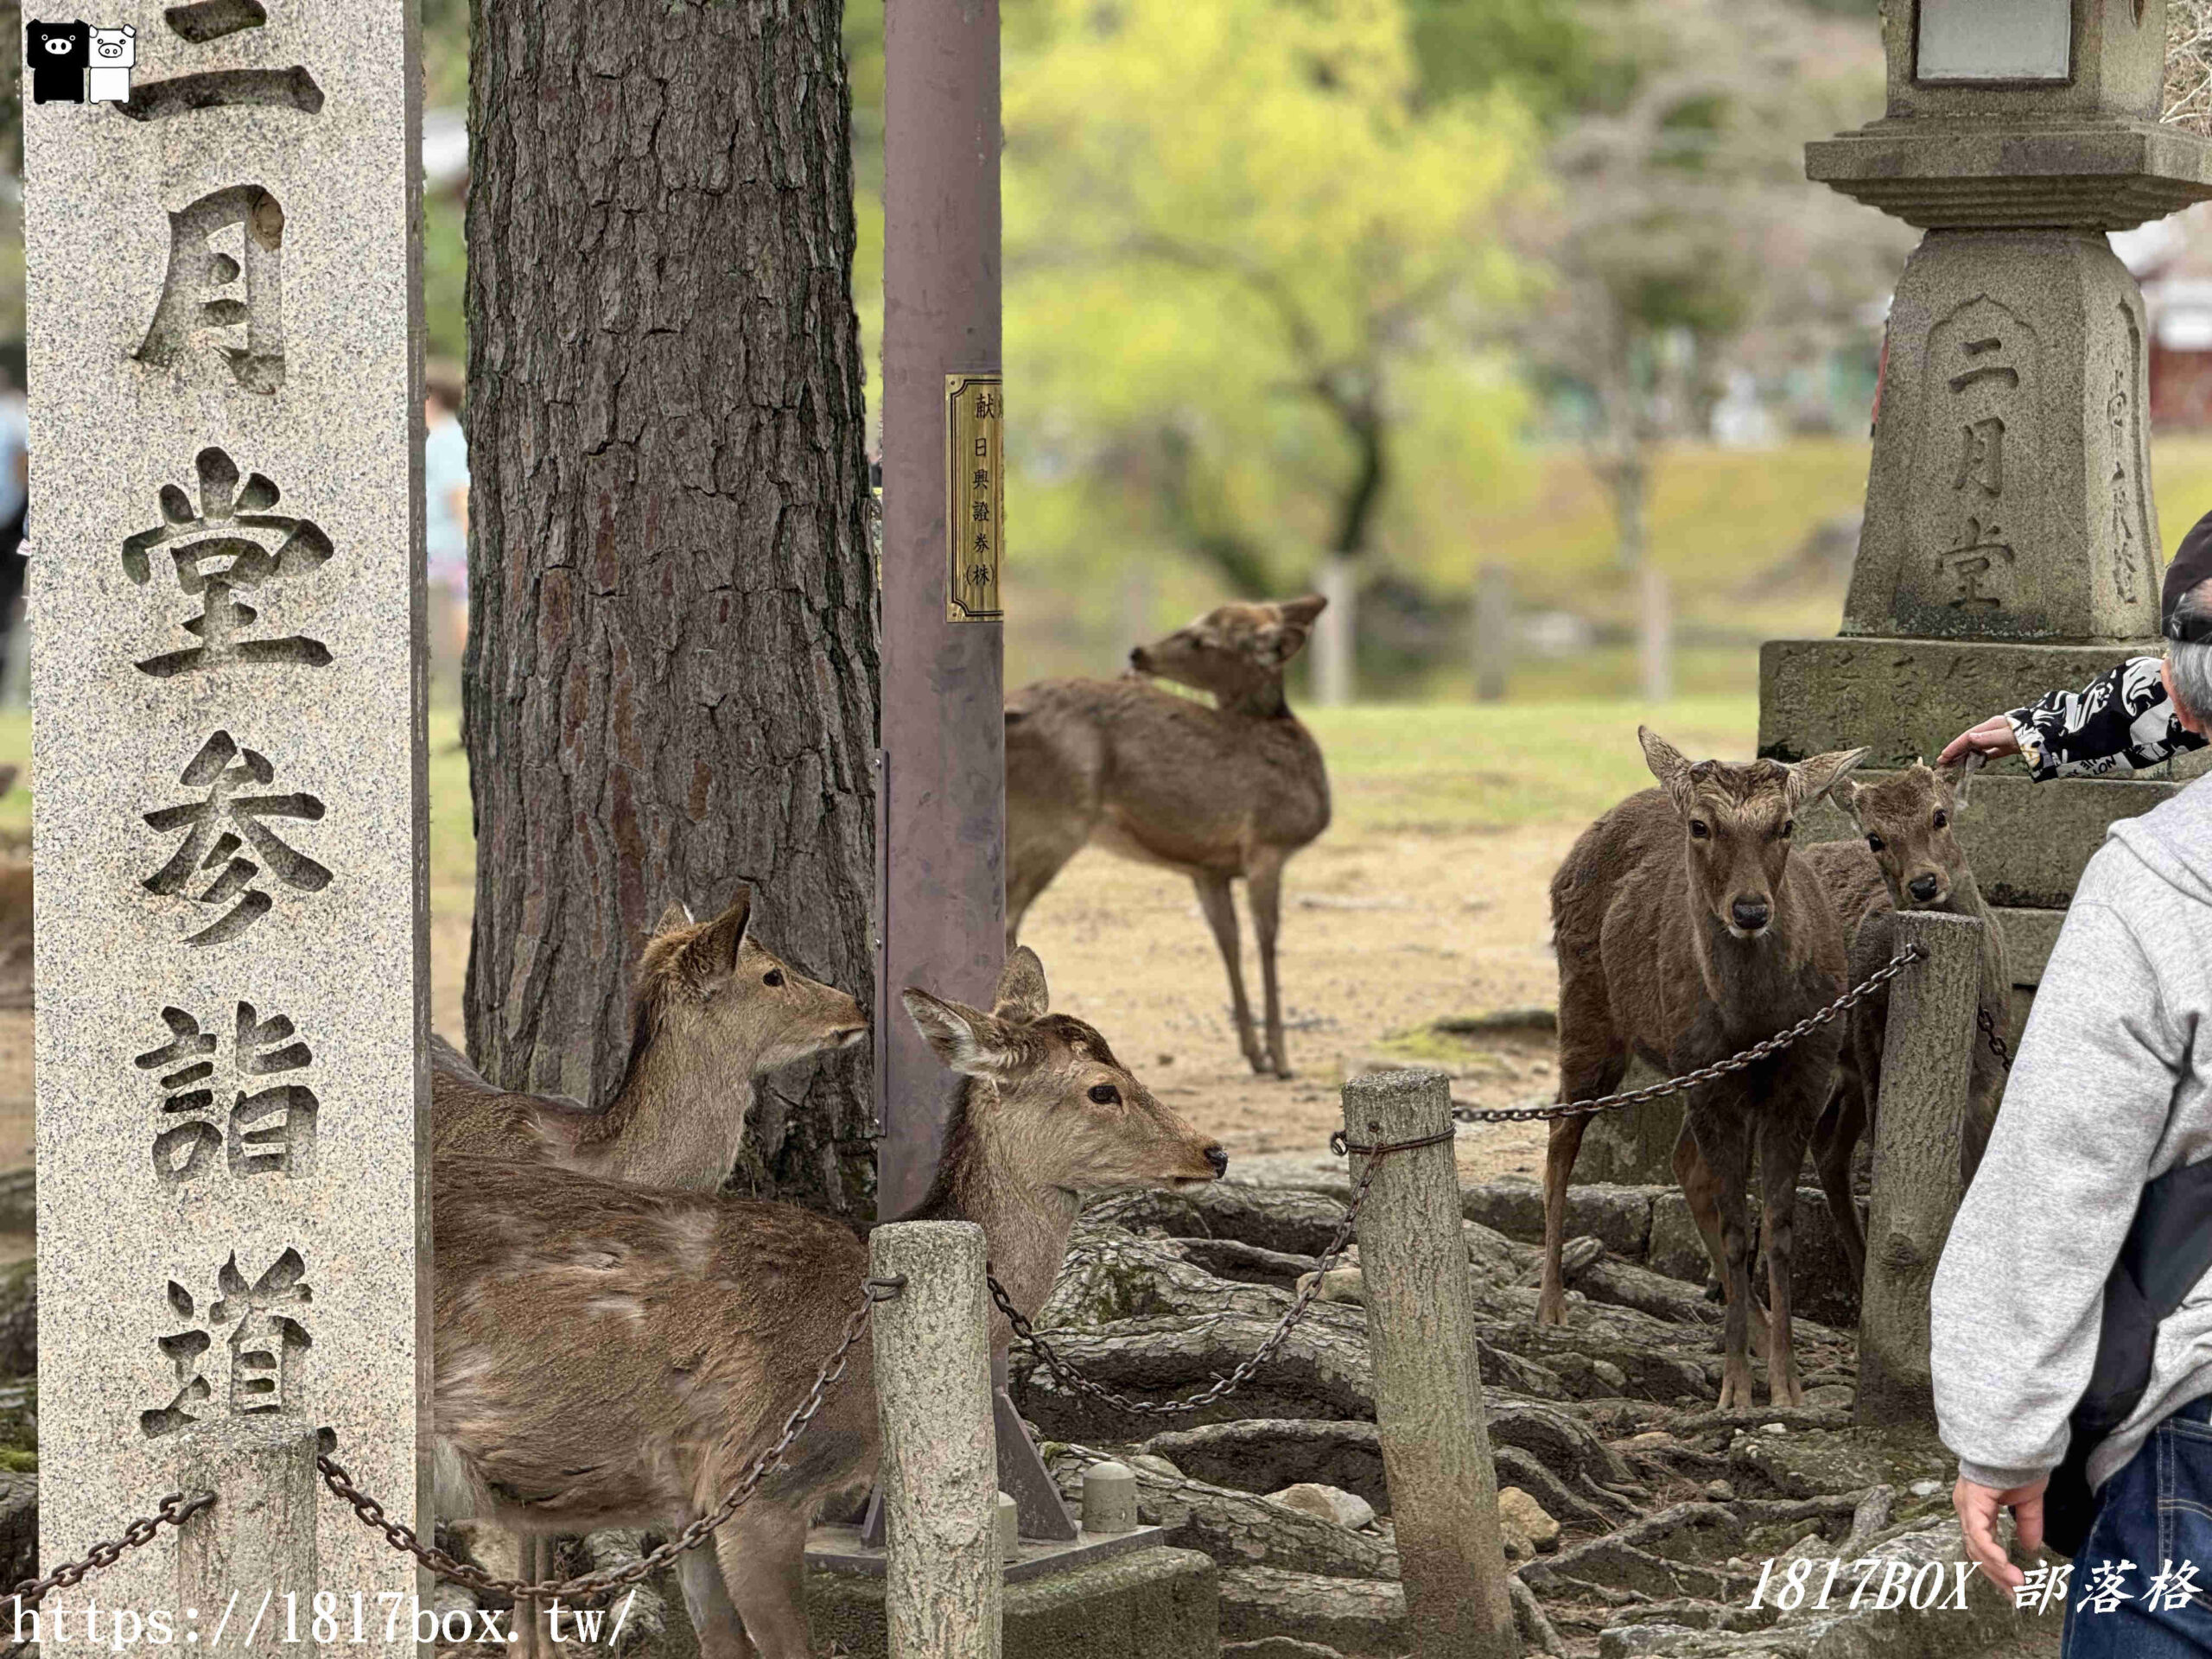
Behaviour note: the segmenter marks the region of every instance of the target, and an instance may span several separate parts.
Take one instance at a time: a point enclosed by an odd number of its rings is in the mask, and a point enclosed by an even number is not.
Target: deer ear
[[[1279,667],[1287,663],[1303,649],[1308,639],[1308,631],[1301,626],[1271,624],[1261,629],[1255,636],[1256,655],[1261,662],[1269,666]]]
[[[1010,1032],[1000,1020],[963,1005],[938,999],[916,988],[906,988],[900,998],[914,1025],[942,1061],[953,1071],[973,1076],[989,1076],[1003,1071],[1011,1062],[1014,1052]]]
[[[652,937],[658,937],[682,928],[696,925],[696,919],[686,904],[679,899],[669,902],[652,929]]]
[[[1274,607],[1282,621],[1300,629],[1309,628],[1328,603],[1325,595],[1309,594],[1296,599],[1282,601]]]
[[[1872,751],[1866,747],[1852,750],[1832,752],[1812,757],[1789,766],[1786,793],[1792,811],[1798,810],[1815,803],[1838,785]]]
[[[1861,787],[1856,780],[1846,777],[1832,786],[1830,795],[1833,801],[1857,823],[1859,817],[1859,801]]]
[[[1637,734],[1651,773],[1666,791],[1678,812],[1687,813],[1694,802],[1689,783],[1690,763],[1681,753],[1650,729],[1639,726]]]
[[[1043,1016],[1049,1011],[1049,992],[1040,960],[1029,947],[1019,946],[1007,957],[995,992],[993,1017],[1029,1023]]]
[[[687,947],[687,955],[709,971],[726,972],[733,969],[748,928],[753,894],[749,887],[741,886],[728,906],[707,926]]]

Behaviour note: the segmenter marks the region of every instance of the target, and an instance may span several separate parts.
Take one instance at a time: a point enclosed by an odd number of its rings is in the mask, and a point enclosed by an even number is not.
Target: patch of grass
[[[1639,723],[1648,724],[1693,758],[1750,759],[1755,747],[1758,709],[1754,695],[1680,698],[1657,706],[1627,700],[1355,708],[1303,712],[1328,759],[1339,824],[1377,832],[1447,833],[1507,830],[1530,823],[1586,821],[1652,781],[1635,734]]]

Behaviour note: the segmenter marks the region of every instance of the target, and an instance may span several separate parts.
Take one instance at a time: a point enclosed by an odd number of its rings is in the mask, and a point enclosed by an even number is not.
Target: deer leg
[[[1833,1223],[1846,1255],[1853,1283],[1864,1282],[1865,1241],[1852,1186],[1851,1170],[1855,1150],[1865,1128],[1866,1106],[1862,1085],[1855,1072],[1844,1077],[1830,1097],[1815,1130],[1812,1141],[1813,1156]]]
[[[1567,1197],[1573,1168],[1589,1120],[1586,1115],[1553,1119],[1549,1128],[1545,1169],[1545,1243],[1537,1315],[1539,1325],[1559,1325],[1565,1319],[1565,1294],[1561,1262]],[[1560,1046],[1560,1101],[1568,1102],[1597,1098],[1612,1091],[1627,1068],[1626,1052],[1605,1042],[1592,1043],[1586,1036],[1563,1036]]]
[[[1775,1103],[1783,1109],[1763,1118],[1758,1136],[1762,1179],[1763,1226],[1766,1249],[1770,1305],[1768,1363],[1770,1404],[1802,1406],[1804,1393],[1796,1367],[1791,1325],[1792,1265],[1796,1181],[1804,1155],[1808,1130],[1812,1116],[1807,1090],[1800,1089]]]
[[[766,1505],[758,1498],[717,1533],[715,1546],[722,1579],[748,1637],[763,1659],[809,1659],[812,1650],[805,1611],[804,1554],[808,1526],[805,1511]]]
[[[1573,1169],[1589,1120],[1585,1116],[1554,1119],[1549,1128],[1544,1179],[1544,1247],[1537,1312],[1538,1325],[1561,1325],[1565,1317],[1565,1290],[1561,1262],[1567,1195]]]
[[[1251,911],[1262,972],[1267,1050],[1274,1072],[1281,1079],[1293,1076],[1287,1062],[1278,985],[1277,946],[1282,856],[1273,849],[1264,849],[1252,856],[1248,873],[1248,899]]]
[[[1726,1305],[1724,1333],[1724,1375],[1718,1406],[1724,1410],[1749,1408],[1754,1404],[1752,1376],[1746,1352],[1753,1307],[1749,1274],[1750,1238],[1747,1217],[1746,1188],[1751,1149],[1750,1128],[1740,1110],[1702,1109],[1694,1100],[1688,1116],[1703,1165],[1711,1173],[1720,1216]]]
[[[1240,938],[1229,878],[1207,872],[1195,874],[1193,879],[1200,905],[1212,930],[1226,968],[1231,995],[1233,1016],[1242,1052],[1256,1075],[1268,1075],[1268,1065],[1255,1037],[1242,973]]]
[[[1717,1182],[1699,1153],[1687,1116],[1672,1155],[1673,1168],[1707,1254],[1713,1273],[1726,1297],[1729,1284]],[[1749,1324],[1751,1353],[1763,1359],[1767,1352],[1764,1311],[1754,1302]]]
[[[704,1548],[695,1548],[677,1556],[677,1568],[685,1606],[697,1638],[702,1659],[749,1659],[752,1650],[715,1557]]]

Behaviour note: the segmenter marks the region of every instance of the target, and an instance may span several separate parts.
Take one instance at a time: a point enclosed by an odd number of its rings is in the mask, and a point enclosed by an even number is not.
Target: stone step
[[[1895,767],[1934,759],[1953,736],[1991,715],[2022,706],[2056,689],[2078,690],[2130,656],[2161,654],[2157,639],[2091,645],[2051,645],[1847,636],[1825,639],[1769,640],[1762,645],[1759,754],[1786,760],[1870,744],[1869,767]],[[2151,773],[2156,782],[2194,775],[2212,765],[2212,751],[2201,751]]]

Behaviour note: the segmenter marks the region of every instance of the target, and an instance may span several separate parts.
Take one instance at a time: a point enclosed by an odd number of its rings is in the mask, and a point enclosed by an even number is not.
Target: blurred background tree
[[[1025,557],[1043,572],[1118,566],[1139,582],[1153,562],[1179,559],[1209,571],[1224,597],[1318,588],[1330,598],[1313,647],[1320,699],[1351,700],[1358,574],[1376,543],[1389,493],[1479,483],[1508,454],[1523,404],[1509,364],[1492,345],[1522,283],[1494,230],[1529,179],[1535,124],[1504,90],[1430,94],[1416,68],[1406,12],[1396,0],[1218,0],[1199,8],[1179,0],[1020,0],[1007,10],[1004,70],[1007,330],[1009,380],[1029,417],[1014,424],[1014,526]]]
[[[1915,233],[1830,192],[1808,190],[1802,174],[1802,140],[1854,123],[1873,87],[1865,20],[1823,17],[1784,0],[1618,0],[1605,7],[1610,28],[1590,35],[1605,63],[1562,111],[1547,161],[1555,185],[1542,212],[1514,225],[1514,242],[1553,279],[1519,331],[1527,364],[1560,393],[1614,521],[1618,571],[1635,583],[1642,695],[1664,701],[1675,683],[1670,584],[1650,555],[1647,522],[1654,465],[1663,445],[1708,437],[1732,378],[1750,386],[1789,364],[1821,361],[1852,338],[1859,315],[1887,295]]]

